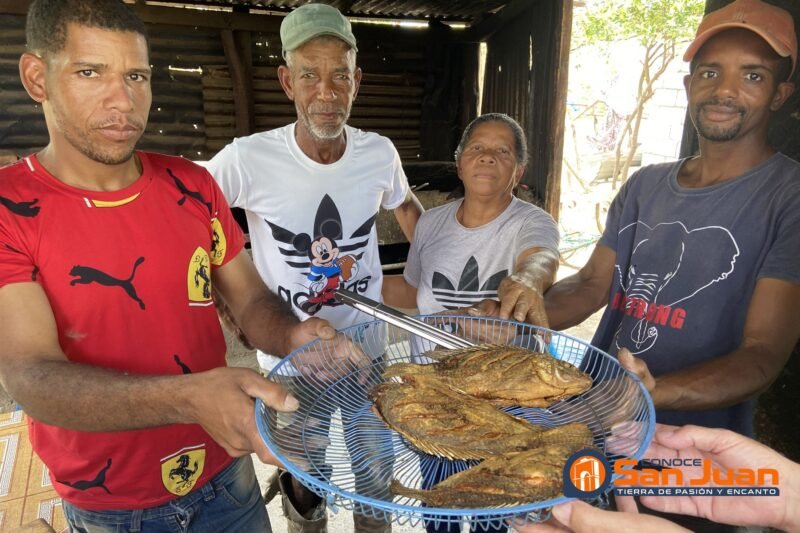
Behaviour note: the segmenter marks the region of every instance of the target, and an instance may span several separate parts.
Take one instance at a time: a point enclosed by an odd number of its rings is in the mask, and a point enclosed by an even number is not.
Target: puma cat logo
[[[183,205],[187,198],[190,197],[198,201],[206,206],[210,216],[212,213],[212,206],[210,202],[206,202],[203,196],[198,192],[189,190],[181,180],[168,168],[167,171],[174,181],[182,196],[177,205]]]
[[[175,362],[181,369],[183,374],[191,374],[192,372],[189,366],[182,362],[181,358],[176,354],[174,354],[173,357]]]
[[[57,482],[75,489],[84,491],[95,487],[99,487],[106,491],[108,494],[112,494],[110,490],[104,485],[107,470],[109,469],[112,463],[112,459],[109,458],[105,467],[101,469],[93,480],[82,480],[71,482],[58,480]]]
[[[126,279],[119,279],[103,272],[92,267],[75,265],[68,274],[77,278],[70,281],[70,285],[97,283],[101,285],[110,287],[117,286],[122,288],[131,298],[137,302],[143,311],[145,308],[145,304],[138,296],[132,282],[138,267],[146,258],[140,257],[135,261],[130,277]]]
[[[35,199],[29,202],[15,202],[0,195],[0,203],[16,215],[26,217],[36,217],[40,210],[40,206],[35,206],[39,199]]]

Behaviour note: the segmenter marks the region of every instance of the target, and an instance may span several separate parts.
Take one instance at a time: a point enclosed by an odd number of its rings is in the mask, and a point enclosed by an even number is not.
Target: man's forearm
[[[293,313],[290,306],[276,295],[264,287],[263,292],[251,300],[237,319],[238,324],[252,345],[266,353],[282,356],[286,355],[292,350],[290,332],[300,321]]]
[[[390,306],[406,309],[412,309],[416,308],[416,289],[407,282],[402,274],[397,274],[393,275],[386,275],[383,279],[382,293],[383,303]]]
[[[612,283],[616,260],[616,252],[605,245],[597,244],[588,262],[576,273],[554,284],[545,295],[545,305],[551,328],[558,330],[565,329],[578,324],[606,305]]]
[[[27,360],[16,364],[10,363],[4,365],[4,385],[27,414],[40,422],[80,431],[95,431],[100,432],[132,430],[178,423],[196,423],[191,406],[192,392],[199,375],[161,376],[135,376],[87,365],[78,364],[63,360]]]
[[[600,287],[582,280],[579,273],[568,277],[554,284],[545,294],[545,306],[551,329],[562,330],[579,324],[606,304],[608,296],[607,292]]]
[[[417,222],[424,211],[422,205],[414,194],[410,190],[405,201],[393,211],[400,227],[407,240],[411,242]]]
[[[788,354],[783,358],[783,365],[775,361],[775,355],[755,347],[743,347],[727,355],[688,368],[684,370],[657,377],[653,397],[656,408],[674,410],[701,410],[727,407],[755,397],[769,386],[783,367]]]

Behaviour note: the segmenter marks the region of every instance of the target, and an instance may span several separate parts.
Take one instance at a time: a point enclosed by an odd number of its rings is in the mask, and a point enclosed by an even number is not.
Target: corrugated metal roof
[[[407,19],[428,19],[475,24],[509,4],[512,0],[339,0],[321,0],[321,2],[335,6],[348,16]],[[158,4],[192,5],[214,7],[230,7],[253,8],[287,12],[308,2],[308,0],[164,0],[158,0]]]

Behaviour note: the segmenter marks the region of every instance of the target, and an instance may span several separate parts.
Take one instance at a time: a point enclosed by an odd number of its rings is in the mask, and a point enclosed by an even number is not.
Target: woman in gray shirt
[[[403,275],[388,276],[384,279],[383,296],[385,304],[406,308],[416,308],[426,314],[475,306],[484,300],[499,298],[500,305],[488,306],[497,316],[548,326],[541,295],[553,282],[557,268],[559,236],[556,223],[550,215],[538,207],[514,197],[512,192],[524,173],[527,160],[527,144],[524,132],[516,121],[504,114],[493,113],[480,116],[467,126],[455,154],[458,174],[463,183],[465,192],[463,199],[426,211],[418,222]]]

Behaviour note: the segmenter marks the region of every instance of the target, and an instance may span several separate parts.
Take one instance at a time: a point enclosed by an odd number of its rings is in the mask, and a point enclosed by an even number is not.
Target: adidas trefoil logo
[[[455,309],[470,306],[477,303],[486,298],[495,298],[500,282],[509,275],[507,268],[492,275],[482,284],[480,282],[479,267],[476,259],[471,255],[462,272],[457,287],[443,274],[439,272],[434,272],[432,278],[432,287],[435,300],[448,309]]]

